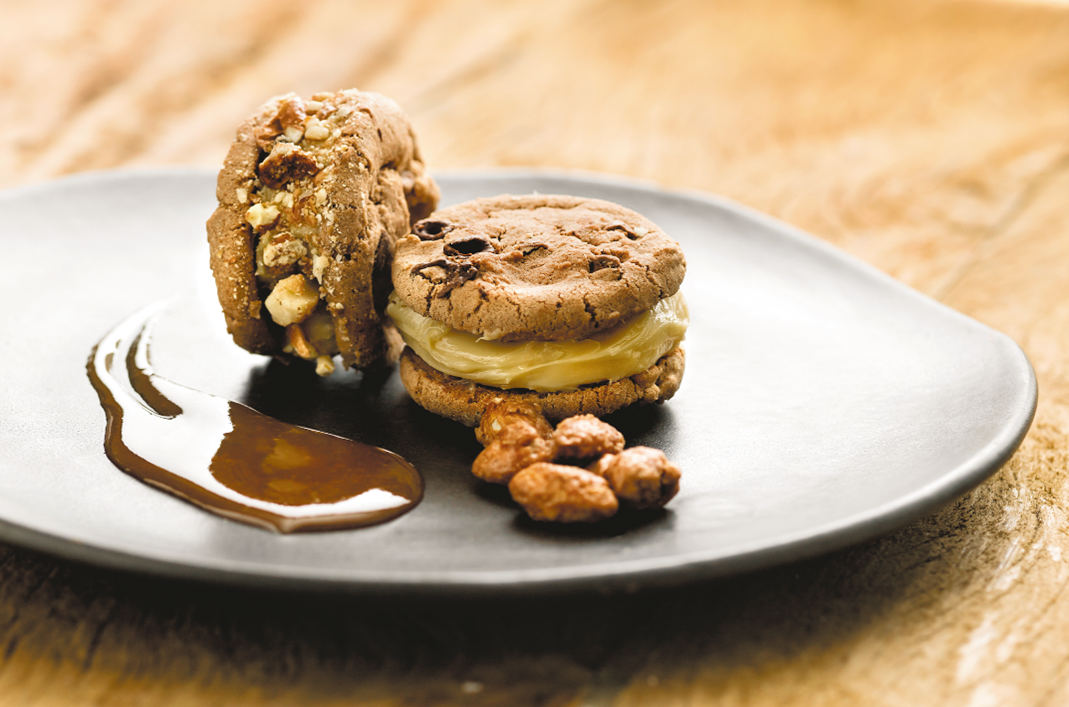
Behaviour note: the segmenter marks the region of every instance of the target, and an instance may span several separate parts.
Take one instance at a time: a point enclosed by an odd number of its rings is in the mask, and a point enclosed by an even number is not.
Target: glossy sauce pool
[[[148,328],[163,306],[153,305],[123,321],[98,343],[87,362],[88,375],[106,413],[105,451],[110,460],[124,472],[220,515],[284,533],[354,528],[389,521],[413,509],[423,497],[423,480],[417,471],[400,457],[387,450],[275,420],[241,404],[182,386],[153,374],[148,357]],[[130,389],[119,382],[125,377]]]

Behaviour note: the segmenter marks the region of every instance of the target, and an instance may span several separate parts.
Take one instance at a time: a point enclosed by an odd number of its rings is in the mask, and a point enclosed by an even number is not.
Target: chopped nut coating
[[[521,469],[535,463],[552,461],[555,453],[552,437],[548,437],[535,425],[523,419],[515,419],[499,432],[496,437],[478,456],[473,463],[472,471],[478,478],[494,483],[507,484]]]
[[[254,229],[258,230],[269,228],[279,221],[280,214],[279,209],[272,205],[265,206],[259,203],[255,203],[246,212],[246,220]]]
[[[581,468],[545,463],[537,463],[525,468],[515,476],[509,484],[509,489],[513,499],[522,506],[531,518],[541,521],[572,522],[595,522],[614,515],[620,505],[605,479]]]
[[[668,460],[663,452],[652,448],[639,446],[624,450],[617,454],[606,455],[588,467],[590,471],[605,478],[620,501],[630,506],[641,509],[662,507],[678,493],[681,470]]]
[[[311,140],[324,140],[330,136],[330,128],[326,125],[315,119],[313,119],[308,123],[303,136]]]
[[[265,269],[271,269],[284,270],[291,267],[308,254],[307,247],[303,241],[293,238],[287,231],[267,240],[264,245],[262,261]]]
[[[606,454],[613,454],[621,451],[624,447],[625,441],[623,436],[617,429],[594,416],[589,414],[570,417],[560,422],[553,435],[557,448],[557,460],[585,460],[594,459]]]

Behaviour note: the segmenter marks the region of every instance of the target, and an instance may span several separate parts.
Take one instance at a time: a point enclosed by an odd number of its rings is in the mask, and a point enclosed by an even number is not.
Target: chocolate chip
[[[445,296],[468,280],[472,280],[479,275],[478,267],[466,260],[458,261],[442,258],[414,266],[411,270],[411,274],[422,274],[423,270],[434,267],[441,267],[446,273],[446,279],[436,290],[435,295],[440,298]]]
[[[608,268],[620,268],[620,260],[614,256],[602,254],[594,257],[588,264],[588,272],[593,273]]]
[[[413,233],[419,237],[422,241],[436,240],[442,237],[454,229],[454,226],[445,222],[430,220],[422,220],[415,224],[413,228]]]
[[[605,230],[611,231],[615,230],[623,232],[630,240],[637,240],[639,237],[632,229],[622,222],[616,221],[607,226]]]
[[[446,256],[463,257],[494,249],[489,241],[484,238],[477,236],[471,236],[445,244],[443,251]]]

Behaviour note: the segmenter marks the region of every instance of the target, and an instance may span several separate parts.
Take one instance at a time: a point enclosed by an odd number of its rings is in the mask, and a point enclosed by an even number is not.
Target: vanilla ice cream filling
[[[586,384],[615,381],[643,372],[682,342],[689,322],[687,306],[681,292],[661,300],[652,308],[611,329],[578,340],[501,342],[486,339],[474,334],[453,329],[445,324],[423,316],[404,305],[394,292],[386,309],[409,347],[429,365],[446,374],[498,388],[525,388],[540,392],[572,390]]]

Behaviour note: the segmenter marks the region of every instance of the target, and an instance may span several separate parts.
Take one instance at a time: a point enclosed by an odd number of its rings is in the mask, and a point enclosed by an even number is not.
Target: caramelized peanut
[[[472,473],[479,478],[492,483],[508,484],[517,473],[534,463],[551,461],[555,454],[552,438],[547,438],[539,428],[524,419],[514,419],[510,424],[503,428],[473,462]]]
[[[624,450],[617,454],[605,455],[588,467],[589,471],[605,478],[620,501],[634,508],[660,508],[678,493],[681,470],[669,461],[662,451],[648,447],[639,446]]]
[[[558,460],[585,460],[594,459],[606,454],[619,453],[624,447],[625,441],[623,436],[617,429],[594,416],[589,414],[574,416],[561,421],[552,436],[556,444]]]
[[[519,421],[527,422],[538,430],[540,436],[550,439],[553,435],[553,429],[542,414],[539,408],[532,404],[521,400],[511,400],[506,398],[491,401],[484,412],[476,432],[476,439],[485,446],[489,444],[508,426],[514,422]]]
[[[575,522],[595,522],[614,515],[620,504],[605,479],[581,468],[540,462],[527,467],[514,476],[508,486],[513,499],[522,506],[530,517],[538,521]]]

